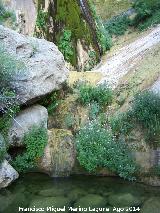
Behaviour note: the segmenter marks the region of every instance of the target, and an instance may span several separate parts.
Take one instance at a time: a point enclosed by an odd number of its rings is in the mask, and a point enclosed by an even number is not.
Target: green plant
[[[90,104],[89,115],[89,117],[92,121],[92,119],[96,119],[96,118],[98,115],[100,111],[100,107],[98,103],[96,102],[94,102]]]
[[[144,30],[148,28],[156,25],[160,23],[160,11],[158,11],[156,12],[143,23],[139,24],[138,28],[140,29],[138,30]]]
[[[88,2],[93,16],[95,20],[96,24],[96,32],[98,40],[99,43],[102,49],[103,53],[105,53],[105,51],[110,49],[112,46],[112,39],[109,34],[106,30],[102,22],[101,18],[97,15],[95,7],[92,1],[93,0],[89,0]]]
[[[132,107],[132,113],[134,118],[136,118],[137,122],[139,122],[142,126],[144,128],[148,131],[147,132],[148,139],[153,139],[158,137],[159,139],[160,133],[160,95],[157,93],[150,91],[145,91],[135,96]]]
[[[136,170],[136,166],[129,153],[129,151],[124,141],[117,141],[115,140],[111,131],[107,129],[98,122],[95,120],[88,124],[84,127],[80,129],[79,133],[76,136],[75,142],[78,153],[78,159],[81,165],[90,172],[94,172],[99,167],[107,168],[114,172],[115,172],[121,177],[126,178],[130,180],[134,180],[134,174]]]
[[[125,33],[128,28],[130,24],[130,20],[128,16],[129,15],[122,14],[117,16],[116,16],[112,18],[104,24],[105,28],[109,33],[111,35],[123,35]]]
[[[158,0],[136,0],[133,4],[133,8],[134,8],[137,14],[133,22],[134,27],[135,26],[139,26],[140,29],[144,29],[154,24],[160,23],[159,14],[160,5],[160,1]]]
[[[111,89],[104,84],[103,85],[99,85],[95,87],[90,85],[90,84],[83,83],[79,86],[78,91],[79,89],[79,97],[78,99],[81,104],[86,105],[93,102],[97,102],[100,106],[103,106],[111,104],[113,98],[113,94]]]
[[[111,128],[114,135],[119,137],[121,135],[128,135],[133,128],[134,128],[134,124],[132,115],[130,111],[128,111],[128,112],[116,114],[116,115],[110,117],[109,119],[109,123]]]
[[[41,126],[40,127],[34,126],[33,126],[31,130],[24,136],[23,142],[26,148],[26,151],[22,154],[16,157],[14,161],[13,160],[13,164],[17,170],[17,171],[22,172],[24,172],[32,168],[37,165],[36,164],[37,160],[43,155],[45,146],[46,146],[47,142],[47,130]]]
[[[67,128],[72,128],[75,124],[76,122],[73,114],[71,113],[70,113],[66,115],[65,119],[65,123]]]
[[[44,30],[46,27],[46,20],[48,16],[47,17],[47,12],[43,11],[44,10],[39,10],[37,16],[36,22],[36,26],[37,26],[39,30]]]
[[[70,62],[72,57],[74,53],[73,51],[72,40],[72,34],[70,30],[64,30],[62,36],[60,38],[58,45],[59,49],[62,53],[64,55],[65,61],[66,59],[69,63]]]

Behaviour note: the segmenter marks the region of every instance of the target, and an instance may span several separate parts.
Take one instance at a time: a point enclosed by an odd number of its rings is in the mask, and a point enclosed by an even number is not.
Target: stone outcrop
[[[4,3],[7,8],[9,8],[9,10],[14,11],[14,12],[16,16],[16,28],[18,32],[27,35],[33,35],[34,33],[36,21],[36,15],[37,17],[36,9],[36,5],[34,4],[34,0],[3,0]]]
[[[48,113],[46,108],[40,105],[35,105],[33,106],[21,111],[15,118],[12,122],[12,125],[9,131],[9,144],[12,146],[22,146],[23,144],[23,138],[25,134],[29,132],[33,126],[39,126],[47,129],[47,125]]]
[[[22,68],[18,72],[14,74],[10,83],[12,88],[15,90],[20,104],[29,103],[33,103],[38,99],[50,93],[55,90],[60,88],[62,84],[66,81],[69,72],[65,66],[65,62],[63,56],[58,49],[54,44],[43,39],[39,39],[30,37],[26,37],[17,33],[14,31],[4,27],[0,25],[0,39],[1,43],[6,51],[13,57],[17,59],[20,63]]]
[[[48,137],[49,135],[48,143],[46,147],[44,152],[44,156],[41,159],[38,166],[39,170],[48,174],[53,177],[59,177],[66,176],[70,175],[75,161],[75,152],[73,140],[73,136],[71,132],[67,130],[59,129],[52,129],[48,131]]]
[[[16,170],[15,170],[5,159],[0,166],[0,188],[4,188],[6,187],[15,180],[16,180],[19,176]]]

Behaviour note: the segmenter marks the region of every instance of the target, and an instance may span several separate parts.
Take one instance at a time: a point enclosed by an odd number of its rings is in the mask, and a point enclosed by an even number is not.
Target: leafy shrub
[[[152,26],[154,26],[160,23],[160,11],[158,11],[153,14],[155,15],[153,15],[147,19],[144,23],[139,24],[138,28],[141,30],[144,30]]]
[[[81,165],[90,172],[94,171],[99,167],[107,168],[114,172],[115,172],[121,177],[126,178],[130,180],[134,180],[134,174],[136,170],[136,166],[133,161],[129,153],[129,151],[127,147],[123,141],[119,141],[117,142],[114,138],[111,131],[106,129],[106,128],[101,125],[96,121],[93,121],[87,125],[79,131],[79,132],[76,136],[76,140],[75,140],[78,153],[78,159]]]
[[[114,134],[114,135],[118,136],[122,135],[126,135],[134,128],[134,124],[132,115],[130,111],[129,111],[125,113],[120,113],[113,116],[109,118],[109,123]]]
[[[123,15],[119,15],[114,17],[108,21],[104,24],[105,28],[109,33],[111,35],[123,35],[126,31],[128,28],[130,24],[130,20],[128,16],[129,15],[127,15],[121,14]]]
[[[89,0],[88,2],[93,16],[96,22],[96,32],[98,39],[98,41],[102,49],[103,53],[107,50],[109,50],[112,46],[112,39],[109,34],[104,27],[100,17],[97,15],[95,7],[92,1],[93,0]]]
[[[111,104],[113,96],[112,91],[107,85],[99,85],[95,87],[88,84],[82,83],[79,87],[79,102],[84,105],[86,105],[93,102],[97,102],[100,106],[108,105]]]
[[[93,120],[96,119],[97,116],[100,111],[100,107],[98,103],[96,102],[94,102],[90,104],[89,117],[92,121],[93,118]]]
[[[39,30],[41,30],[45,29],[46,25],[47,12],[43,11],[44,10],[39,10],[38,15],[37,13],[36,26],[37,26]]]
[[[34,167],[35,165],[36,167],[36,161],[43,155],[45,146],[46,146],[47,142],[47,130],[41,127],[38,127],[34,126],[24,137],[24,141],[23,139],[24,144],[26,147],[26,151],[21,155],[17,156],[13,162],[13,164],[17,170],[17,171],[21,172],[25,172],[25,171]]]
[[[136,0],[133,4],[133,8],[135,9],[137,14],[133,22],[133,23],[135,26],[139,26],[140,29],[144,29],[154,24],[160,23],[159,14],[158,12],[160,8],[160,1],[158,0]],[[144,23],[147,22],[147,24]]]
[[[132,107],[132,112],[133,116],[142,126],[144,128],[147,130],[149,138],[155,138],[155,137],[160,135],[160,95],[155,93],[151,91],[145,91],[137,95],[134,100]]]
[[[66,61],[71,62],[71,59],[74,53],[73,50],[72,41],[71,37],[72,39],[72,35],[70,30],[65,30],[64,29],[63,34],[60,38],[58,46],[60,51],[61,51],[64,56],[65,60],[68,60]]]

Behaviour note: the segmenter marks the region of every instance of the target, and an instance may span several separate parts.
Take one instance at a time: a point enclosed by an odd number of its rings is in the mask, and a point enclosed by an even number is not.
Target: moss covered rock
[[[155,213],[159,213],[160,209],[160,197],[153,197],[151,198],[145,202],[141,210],[142,213],[151,213],[149,212]]]
[[[108,200],[110,205],[116,207],[125,207],[138,206],[142,204],[142,203],[141,199],[129,193],[120,193],[118,194],[114,194],[109,196],[109,200]]]
[[[88,1],[84,0],[80,1],[74,0],[53,0],[55,1],[47,0],[43,1],[41,0],[37,0],[37,6],[38,12],[36,26],[36,32],[35,32],[38,37],[42,37],[57,44],[60,48],[64,55],[68,54],[68,57],[66,57],[66,60],[79,69],[83,69],[87,64],[89,60],[89,55],[90,51],[95,51],[95,59],[99,60],[101,52],[101,47],[98,41],[98,36],[96,30],[96,22],[94,18]],[[85,55],[85,59],[81,61],[81,60]],[[62,42],[65,44],[63,46]]]
[[[55,177],[62,177],[70,175],[73,166],[75,161],[75,150],[73,140],[73,136],[71,132],[72,131],[61,129],[52,129],[48,131],[48,135],[49,139],[48,138],[48,143],[44,151],[44,155],[38,163],[38,169],[43,172],[48,173],[50,176]]]
[[[78,208],[79,206],[83,208],[96,208],[100,207],[98,208],[102,207],[101,208],[106,206],[106,202],[105,198],[104,198],[101,196],[94,194],[89,194],[81,198],[76,202],[74,206]]]
[[[66,207],[66,211],[64,212],[67,212],[67,208],[69,205],[69,200],[67,198],[63,197],[59,197],[61,196],[57,197],[38,197],[33,200],[30,204],[29,208],[34,208],[32,207],[36,206],[36,208],[44,208],[44,211],[42,212],[46,213],[48,212],[47,208],[50,207],[54,206],[52,207],[57,208],[62,208]]]

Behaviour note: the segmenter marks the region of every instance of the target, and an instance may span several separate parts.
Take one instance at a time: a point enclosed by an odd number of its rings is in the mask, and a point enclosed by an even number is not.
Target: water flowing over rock
[[[29,132],[33,126],[43,127],[43,128],[47,129],[47,125],[48,113],[46,108],[40,105],[36,105],[34,106],[33,106],[21,111],[15,118],[12,122],[12,125],[9,131],[9,144],[12,146],[23,146],[23,139],[25,134]]]
[[[6,187],[15,180],[16,180],[19,176],[16,170],[15,170],[5,159],[0,166],[0,189]]]
[[[48,137],[49,135],[48,143],[46,147],[44,152],[44,156],[41,159],[38,165],[39,170],[48,174],[53,177],[59,177],[68,176],[71,174],[73,166],[74,166],[75,158],[75,150],[73,140],[73,136],[71,132],[71,131],[60,129],[52,129],[48,131]]]
[[[0,26],[0,40],[6,51],[14,57],[19,61],[22,62],[22,69],[16,74],[12,77],[12,81],[10,83],[18,96],[18,101],[19,99],[20,104],[35,102],[39,98],[50,93],[55,90],[60,88],[62,84],[66,81],[69,72],[65,66],[65,62],[63,56],[58,49],[54,44],[43,39],[39,39],[30,37],[26,37],[17,33],[16,32],[2,26]]]

